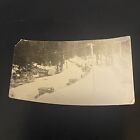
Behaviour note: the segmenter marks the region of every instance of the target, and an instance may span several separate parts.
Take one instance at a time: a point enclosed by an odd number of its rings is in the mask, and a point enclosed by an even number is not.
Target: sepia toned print
[[[10,99],[11,98],[32,101],[36,102],[56,104],[71,105],[114,105],[133,104],[135,101],[134,94],[133,75],[131,49],[131,41],[129,36],[125,36],[127,37],[122,37],[110,39],[92,40],[70,41],[43,41],[21,40],[15,45],[13,60],[11,76],[9,94]]]

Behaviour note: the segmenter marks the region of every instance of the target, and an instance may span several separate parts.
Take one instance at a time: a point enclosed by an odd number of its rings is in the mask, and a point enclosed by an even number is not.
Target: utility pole
[[[93,59],[93,48],[94,44],[92,43],[88,43],[89,47],[90,45],[91,56]]]

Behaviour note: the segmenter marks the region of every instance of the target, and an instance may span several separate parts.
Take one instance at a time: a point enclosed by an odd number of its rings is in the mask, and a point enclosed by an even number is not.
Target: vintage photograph
[[[9,91],[9,97],[11,98],[24,100],[45,103],[57,104],[70,105],[114,105],[133,104],[135,101],[134,95],[133,74],[132,59],[131,44],[131,40],[129,36],[124,36],[126,37],[121,37],[109,39],[93,40],[67,41],[44,41],[26,40],[22,39],[15,45],[13,59]]]

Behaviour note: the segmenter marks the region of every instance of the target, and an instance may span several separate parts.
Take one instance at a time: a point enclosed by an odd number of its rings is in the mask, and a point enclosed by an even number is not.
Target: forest
[[[91,51],[89,45],[85,42],[75,41],[77,42],[71,41],[23,41],[25,40],[21,41],[16,45],[14,53],[14,64],[21,65],[19,66],[24,66],[33,62],[35,62],[39,64],[43,64],[48,65],[51,63],[51,65],[55,65],[59,62],[57,61],[62,61],[62,59],[64,59],[66,60],[71,58],[75,56],[84,57],[90,55]]]

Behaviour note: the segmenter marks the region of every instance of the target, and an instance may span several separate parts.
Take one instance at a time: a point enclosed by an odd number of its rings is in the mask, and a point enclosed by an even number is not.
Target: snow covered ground
[[[35,79],[34,82],[24,84],[17,87],[13,88],[10,89],[10,93],[12,93],[15,98],[22,98],[20,99],[28,98],[29,100],[34,98],[35,95],[38,94],[38,88],[43,87],[53,87],[55,90],[56,91],[59,89],[63,88],[69,85],[66,84],[68,83],[70,79],[75,79],[80,80],[81,78],[81,74],[83,74],[82,69],[74,64],[75,63],[69,62],[67,62],[67,66],[64,66],[64,69],[62,73],[56,74],[52,76],[48,76]]]
[[[34,82],[25,84],[17,87],[15,88],[11,88],[9,92],[13,95],[12,99],[13,98],[38,102],[47,103],[61,104],[72,105],[99,105],[120,104],[124,104],[133,103],[134,101],[134,94],[133,83],[132,70],[131,68],[127,69],[124,68],[117,65],[109,65],[111,66],[103,65],[94,65],[89,73],[83,78],[81,78],[81,74],[83,74],[83,73],[80,67],[76,66],[75,64],[71,62],[67,62],[67,67],[65,67],[63,72],[59,74],[54,75],[36,79]],[[47,93],[43,94],[39,98],[35,99],[34,97],[38,94],[38,88],[43,87],[51,87],[53,86],[55,91],[51,94]],[[78,81],[70,85],[67,85],[69,79],[78,79]]]

